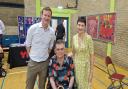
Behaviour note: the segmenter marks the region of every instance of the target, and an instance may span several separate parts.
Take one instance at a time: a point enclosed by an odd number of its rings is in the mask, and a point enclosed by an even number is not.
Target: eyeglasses
[[[56,48],[56,51],[60,51],[59,50],[63,51],[65,49],[63,48]]]

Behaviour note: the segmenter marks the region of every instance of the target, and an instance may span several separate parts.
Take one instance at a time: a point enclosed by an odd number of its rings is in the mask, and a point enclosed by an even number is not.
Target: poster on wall
[[[116,14],[114,13],[108,13],[100,15],[100,20],[99,27],[99,31],[98,38],[106,42],[114,42],[114,38],[115,24],[115,20]]]
[[[25,35],[27,35],[27,31],[29,28],[33,23],[33,17],[24,17],[24,25]]]
[[[98,26],[99,20],[99,16],[87,16],[87,33],[92,36],[93,39],[97,39],[98,35]]]
[[[31,25],[37,23],[41,21],[41,18],[39,17],[30,17],[18,16],[18,25],[19,33],[18,31],[19,35],[19,40],[22,45],[25,41],[27,33],[27,31]]]
[[[24,24],[24,17],[20,16],[18,16],[18,26],[19,30],[18,34],[19,32],[19,37],[25,38],[23,37],[25,37]]]

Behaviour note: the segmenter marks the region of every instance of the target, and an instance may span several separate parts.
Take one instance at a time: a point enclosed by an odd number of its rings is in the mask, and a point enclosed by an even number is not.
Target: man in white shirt
[[[53,29],[49,26],[52,15],[52,10],[48,7],[46,7],[42,9],[41,14],[41,22],[35,24],[31,26],[28,30],[26,40],[26,47],[28,54],[29,52],[30,61],[28,62],[27,77],[26,85],[26,89],[34,89],[35,82],[38,75],[38,77],[39,89],[45,89],[45,85],[47,74],[49,60],[48,59],[49,53],[53,46],[55,39],[55,33]]]
[[[0,20],[0,47],[2,45],[2,41],[3,33],[5,30],[5,26],[2,20]]]

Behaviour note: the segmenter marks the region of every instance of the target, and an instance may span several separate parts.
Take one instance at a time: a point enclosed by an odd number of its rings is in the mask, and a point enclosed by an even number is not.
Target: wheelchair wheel
[[[6,76],[6,72],[3,68],[1,71],[1,76],[4,77]]]

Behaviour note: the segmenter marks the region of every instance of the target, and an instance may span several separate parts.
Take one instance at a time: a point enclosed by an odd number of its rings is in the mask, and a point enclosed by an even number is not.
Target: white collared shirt
[[[31,47],[29,55],[32,60],[38,62],[44,61],[48,58],[49,54],[48,53],[48,49],[52,49],[52,47],[56,37],[55,38],[55,33],[54,29],[53,29],[49,26],[48,28],[44,30],[44,28],[42,26],[41,22],[39,23],[37,23],[31,26],[28,30],[25,45],[26,43],[26,47]]]
[[[0,22],[0,34],[3,34],[4,30],[5,32],[5,27],[3,22],[2,21],[1,19]]]

